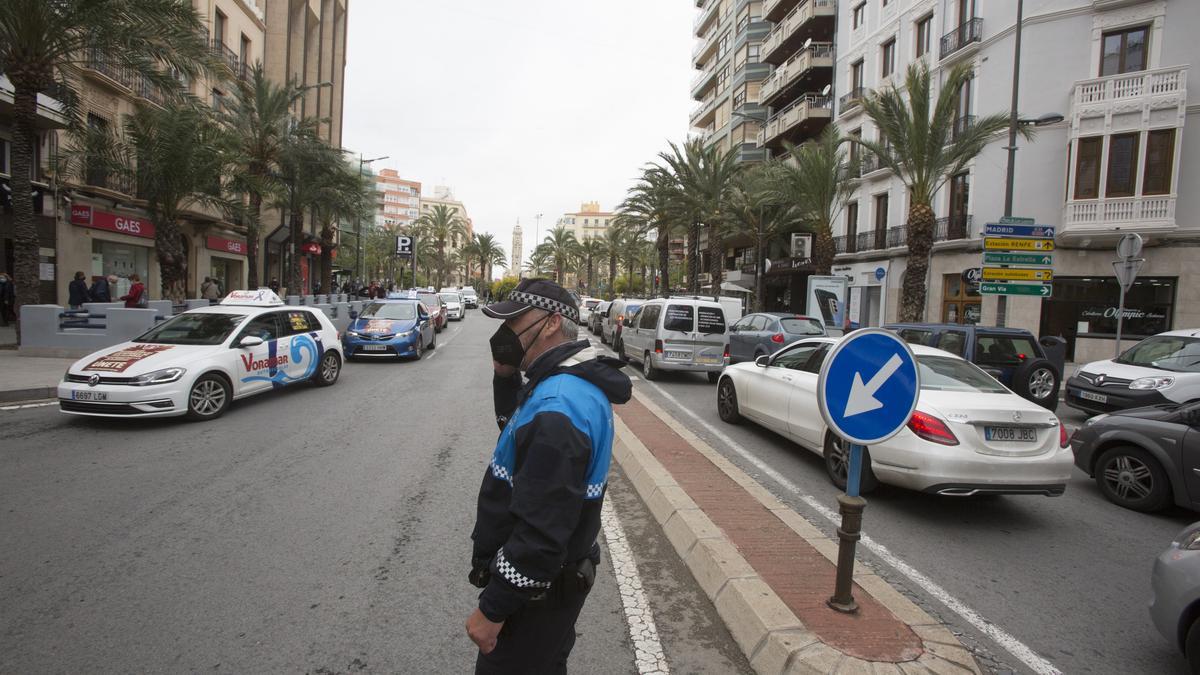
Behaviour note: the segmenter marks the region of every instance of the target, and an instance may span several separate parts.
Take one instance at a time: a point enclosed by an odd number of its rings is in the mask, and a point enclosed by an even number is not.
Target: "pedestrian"
[[[87,290],[92,302],[101,303],[106,303],[111,302],[111,294],[110,279],[104,276],[100,276],[94,280],[92,286]]]
[[[220,290],[216,280],[206,276],[205,279],[200,288],[200,298],[209,300],[211,304],[220,298]]]
[[[466,632],[479,648],[475,673],[563,673],[576,636],[575,623],[593,583],[599,558],[598,534],[613,440],[612,404],[628,402],[632,387],[618,360],[599,356],[587,340],[578,339],[578,304],[557,282],[526,278],[505,301],[487,306],[481,311],[504,322],[491,339],[495,410],[501,433],[478,493],[470,582],[481,590],[477,607],[466,621]],[[523,385],[521,371],[529,378]]]
[[[278,279],[273,277],[268,284],[268,288],[277,294],[280,292],[280,285]]]
[[[138,274],[135,273],[128,276],[132,284],[128,294],[120,298],[125,304],[126,308],[148,308],[148,293]]]
[[[0,272],[0,325],[8,326],[10,322],[15,320],[15,287],[12,278],[6,273]]]
[[[77,271],[74,276],[68,287],[69,295],[68,303],[71,309],[81,309],[83,304],[91,301],[88,291],[88,286],[86,282],[86,275],[81,271]]]

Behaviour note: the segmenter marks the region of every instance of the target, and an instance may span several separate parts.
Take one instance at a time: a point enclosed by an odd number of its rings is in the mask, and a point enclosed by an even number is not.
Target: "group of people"
[[[89,287],[87,283],[87,278],[84,272],[77,271],[68,287],[68,304],[71,309],[81,309],[84,303],[101,303],[114,302],[113,297],[118,281],[118,277],[112,274],[105,276],[97,276]],[[128,293],[118,298],[128,308],[143,308],[148,307],[148,293],[138,274],[134,273],[129,276],[131,285]]]

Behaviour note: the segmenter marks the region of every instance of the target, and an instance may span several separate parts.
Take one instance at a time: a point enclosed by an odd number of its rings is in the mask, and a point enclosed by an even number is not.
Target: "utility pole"
[[[1016,144],[1019,122],[1018,116],[1019,82],[1023,20],[1023,0],[1017,0],[1016,19],[1014,38],[1014,59],[1008,137],[1004,212],[1004,216],[1011,217],[1013,213]],[[1005,327],[1007,318],[1007,295],[999,295],[997,302],[997,326]]]

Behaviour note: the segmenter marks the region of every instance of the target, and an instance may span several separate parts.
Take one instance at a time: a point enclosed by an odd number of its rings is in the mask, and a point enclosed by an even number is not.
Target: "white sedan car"
[[[864,492],[880,482],[924,492],[953,496],[984,494],[1024,494],[1061,495],[1071,474],[1073,459],[1064,427],[1053,413],[1011,392],[979,368],[957,356],[933,348],[911,345],[920,369],[921,390],[917,406],[906,428],[888,441],[869,447],[863,466],[862,487]],[[814,338],[795,342],[771,356],[726,367],[718,383],[718,413],[725,422],[735,423],[746,417],[823,456],[831,479],[837,487],[845,488],[847,456],[844,442],[826,429],[816,401],[817,381],[821,366],[837,338]]]
[[[197,420],[214,419],[226,411],[232,400],[295,383],[311,381],[323,387],[336,383],[344,358],[335,326],[323,312],[300,306],[287,306],[270,290],[231,292],[220,305],[190,310],[165,321],[139,337],[89,355],[71,365],[57,391],[62,413],[106,417],[160,417],[186,415]]]
[[[448,320],[462,320],[465,316],[465,303],[461,294],[457,292],[441,292],[439,294],[446,308]]]

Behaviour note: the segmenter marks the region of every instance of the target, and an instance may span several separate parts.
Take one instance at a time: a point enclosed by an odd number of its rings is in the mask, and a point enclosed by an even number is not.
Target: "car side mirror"
[[[252,348],[264,344],[264,340],[260,337],[251,335],[247,335],[239,341],[238,346],[242,348]]]
[[[740,331],[740,327],[736,325],[729,327],[729,331],[732,333],[735,333]]]
[[[763,355],[756,358],[755,364],[760,367],[768,367],[770,364],[770,357],[766,355]]]
[[[359,314],[358,312],[354,310],[350,310],[349,314],[349,318],[353,321],[358,319]]]

